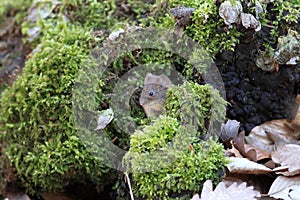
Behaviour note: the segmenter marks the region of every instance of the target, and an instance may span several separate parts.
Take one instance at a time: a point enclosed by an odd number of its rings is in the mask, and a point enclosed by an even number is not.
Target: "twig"
[[[127,173],[125,172],[124,172],[128,185],[130,192],[131,200],[134,200],[134,198],[131,186],[130,181],[130,179]]]

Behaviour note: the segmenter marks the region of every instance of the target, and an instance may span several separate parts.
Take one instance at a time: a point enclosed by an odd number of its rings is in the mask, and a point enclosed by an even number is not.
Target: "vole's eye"
[[[149,94],[149,96],[153,96],[154,95],[154,91],[150,91]]]

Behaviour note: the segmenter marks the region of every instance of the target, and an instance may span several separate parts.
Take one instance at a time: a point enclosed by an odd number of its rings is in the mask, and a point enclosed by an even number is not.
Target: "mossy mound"
[[[39,46],[37,52],[33,53],[26,64],[23,74],[17,80],[12,87],[8,88],[3,92],[1,100],[1,129],[3,132],[1,136],[2,148],[5,149],[5,155],[9,158],[11,165],[15,168],[23,186],[31,193],[40,193],[46,191],[61,189],[65,186],[73,182],[82,182],[89,181],[101,183],[102,175],[108,170],[86,150],[79,138],[75,128],[72,113],[72,90],[74,79],[82,63],[89,58],[89,50],[95,42],[90,32],[78,26],[68,25],[64,22],[58,24],[43,38],[43,42]]]
[[[168,93],[166,108],[166,115],[162,115],[144,128],[136,131],[132,136],[130,142],[130,149],[125,158],[128,167],[128,171],[132,173],[132,180],[134,187],[134,194],[149,199],[172,199],[173,197],[188,198],[193,194],[200,191],[205,180],[210,179],[216,184],[220,181],[221,177],[220,173],[223,169],[226,163],[223,146],[212,138],[205,140],[199,140],[206,133],[205,118],[211,117],[212,99],[219,99],[220,107],[225,107],[226,103],[219,95],[208,95],[213,89],[209,86],[186,82],[182,85],[172,87]],[[197,130],[196,126],[188,120],[183,120],[184,116],[191,119],[195,116],[194,121],[197,121],[197,125],[202,128],[201,132]],[[189,112],[197,115],[181,115]],[[185,93],[186,98],[181,96],[181,92]],[[218,113],[224,116],[224,112]],[[194,105],[194,107],[184,105]]]

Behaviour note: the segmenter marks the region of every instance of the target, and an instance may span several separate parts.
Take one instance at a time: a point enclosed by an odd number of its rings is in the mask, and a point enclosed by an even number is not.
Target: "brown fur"
[[[144,86],[139,101],[141,106],[143,107],[146,114],[148,118],[154,118],[158,116],[163,111],[163,107],[165,102],[167,90],[173,85],[172,81],[165,75],[159,75],[159,76],[148,73],[145,78],[144,82]]]

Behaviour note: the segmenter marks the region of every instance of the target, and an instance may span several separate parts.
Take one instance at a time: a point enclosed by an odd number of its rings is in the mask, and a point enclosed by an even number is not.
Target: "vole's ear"
[[[159,75],[161,76],[158,76],[156,83],[157,84],[161,85],[167,88],[169,88],[173,85],[174,85],[170,79],[169,78],[169,77],[163,74]]]
[[[159,75],[161,76],[154,75],[151,73],[147,73],[146,77],[145,78],[144,84],[146,85],[147,84],[155,84],[163,86],[168,88],[172,86],[173,84],[171,80],[170,81],[169,77],[163,74]]]
[[[152,74],[153,73],[147,73],[145,78],[144,81],[145,86],[147,84],[156,83],[157,81],[157,76]]]

